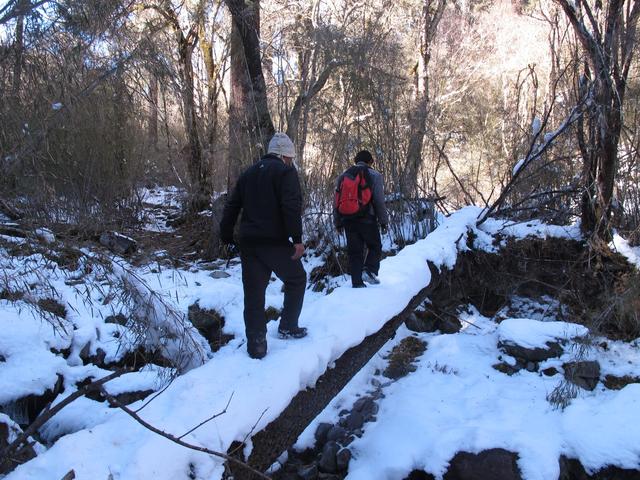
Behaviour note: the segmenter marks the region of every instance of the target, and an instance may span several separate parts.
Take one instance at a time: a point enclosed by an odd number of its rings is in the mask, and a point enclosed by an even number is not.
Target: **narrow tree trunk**
[[[424,0],[422,15],[422,26],[420,46],[420,55],[416,69],[416,86],[415,107],[410,117],[411,129],[407,151],[407,158],[401,181],[401,190],[406,196],[410,196],[417,184],[419,172],[423,162],[422,153],[429,107],[429,64],[431,56],[431,46],[446,5],[446,0]]]
[[[16,99],[19,95],[22,79],[23,59],[24,49],[24,15],[17,16],[15,31],[15,40],[14,47],[15,57],[13,81],[13,94]],[[21,11],[28,11],[29,0],[20,0],[18,7]]]
[[[192,186],[194,190],[193,209],[201,209],[208,201],[211,191],[208,169],[205,163],[198,128],[197,112],[195,104],[192,54],[197,40],[193,36],[192,32],[185,38],[180,31],[178,43],[179,47],[179,67],[182,86],[182,99],[184,120],[189,146],[189,157],[188,168]]]
[[[158,79],[154,72],[149,72],[149,106],[150,110],[148,122],[148,138],[149,144],[154,151],[158,149]]]

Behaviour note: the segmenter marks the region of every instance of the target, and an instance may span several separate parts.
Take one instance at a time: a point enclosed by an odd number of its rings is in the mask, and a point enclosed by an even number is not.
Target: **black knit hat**
[[[356,154],[355,158],[354,163],[363,162],[370,164],[373,162],[373,158],[371,154],[368,150],[361,150]]]

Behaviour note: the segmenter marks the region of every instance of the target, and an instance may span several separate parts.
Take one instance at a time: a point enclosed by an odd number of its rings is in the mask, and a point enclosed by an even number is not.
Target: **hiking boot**
[[[247,340],[247,351],[250,357],[256,359],[261,359],[265,357],[267,353],[267,342],[265,338],[258,338],[260,339]]]
[[[281,339],[299,339],[307,336],[307,328],[303,327],[296,327],[292,329],[286,329],[278,328],[278,337]]]
[[[380,284],[380,281],[376,275],[369,271],[365,270],[362,275],[363,281],[370,284]]]
[[[357,283],[359,284],[354,284],[353,283],[352,288],[365,288],[367,287],[366,284],[362,283]]]

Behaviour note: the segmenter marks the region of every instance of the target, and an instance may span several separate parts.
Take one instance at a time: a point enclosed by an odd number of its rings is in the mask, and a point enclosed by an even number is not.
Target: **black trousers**
[[[353,285],[357,285],[362,283],[362,272],[364,268],[377,276],[380,264],[382,247],[381,239],[379,229],[377,223],[361,222],[353,221],[349,222],[345,221],[344,225],[347,243],[347,250],[349,258],[350,272]],[[367,249],[367,253],[365,258],[365,245]]]
[[[265,291],[270,279],[272,272],[284,283],[284,303],[279,327],[286,330],[298,327],[298,319],[302,308],[306,284],[306,273],[300,260],[291,260],[294,250],[291,245],[242,245],[241,253],[242,276],[244,295],[244,318],[247,339],[265,338],[266,332],[265,301]]]

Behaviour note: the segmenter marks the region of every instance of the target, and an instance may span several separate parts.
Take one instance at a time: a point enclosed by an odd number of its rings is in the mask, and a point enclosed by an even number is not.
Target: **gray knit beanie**
[[[292,158],[295,158],[296,154],[295,147],[293,143],[289,137],[284,133],[278,131],[273,137],[269,143],[268,149],[268,153],[272,153],[280,156],[284,156]]]

